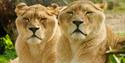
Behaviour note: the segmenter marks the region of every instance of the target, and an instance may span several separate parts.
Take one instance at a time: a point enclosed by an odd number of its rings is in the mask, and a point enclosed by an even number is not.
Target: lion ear
[[[49,14],[54,15],[58,15],[59,13],[59,9],[60,11],[59,7],[60,8],[58,4],[55,3],[51,4],[51,5],[47,7]]]
[[[21,15],[26,11],[24,10],[28,9],[28,6],[24,3],[20,3],[16,5],[16,7],[15,11],[17,15],[17,16]]]
[[[103,3],[99,3],[95,4],[95,6],[103,11],[107,9],[107,3],[105,2]]]
[[[56,9],[60,6],[58,4],[54,3],[52,3],[50,7],[54,9]]]

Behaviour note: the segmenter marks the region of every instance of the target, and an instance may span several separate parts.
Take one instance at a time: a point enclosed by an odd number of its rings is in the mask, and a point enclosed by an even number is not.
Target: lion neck
[[[41,43],[43,44],[33,44],[35,45],[31,44],[28,44],[29,52],[34,58],[42,54],[43,50],[45,46],[45,43]]]

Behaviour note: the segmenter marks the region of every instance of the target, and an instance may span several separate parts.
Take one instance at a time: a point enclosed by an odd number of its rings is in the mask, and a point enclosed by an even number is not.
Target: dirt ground
[[[107,25],[111,26],[114,32],[125,32],[125,12],[121,13],[111,13],[109,12],[104,14],[106,14],[106,21],[105,21]]]

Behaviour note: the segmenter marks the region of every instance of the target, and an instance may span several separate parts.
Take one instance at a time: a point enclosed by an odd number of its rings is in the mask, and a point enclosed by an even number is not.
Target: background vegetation
[[[14,45],[13,45],[11,40],[8,34],[4,37],[1,37],[0,40],[0,63],[8,63],[10,59],[14,59],[16,57],[16,53],[14,47]]]

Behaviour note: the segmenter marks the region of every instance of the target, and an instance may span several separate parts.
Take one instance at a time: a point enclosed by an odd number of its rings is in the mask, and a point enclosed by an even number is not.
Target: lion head
[[[57,20],[55,15],[50,12],[49,11],[47,8],[39,4],[34,5],[30,6],[28,6],[24,3],[21,3],[17,5],[15,11],[17,15],[16,24],[19,36],[20,36],[26,40],[26,42],[30,43],[31,44],[38,44],[40,43],[48,40],[52,38],[55,33],[55,32],[57,25]]]
[[[59,24],[62,30],[64,35],[72,40],[77,40],[78,42],[78,40],[82,41],[95,37],[98,33],[99,32],[103,30],[101,29],[105,27],[104,26],[105,16],[102,10],[99,6],[97,6],[93,3],[89,1],[76,1],[72,3],[67,6],[67,8],[66,8],[60,12],[59,17]]]

